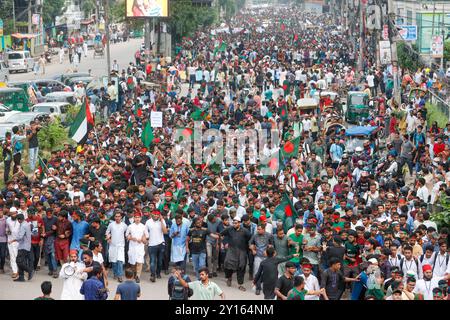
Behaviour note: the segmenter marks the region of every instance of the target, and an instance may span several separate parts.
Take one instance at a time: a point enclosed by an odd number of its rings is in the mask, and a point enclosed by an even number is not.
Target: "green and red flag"
[[[141,139],[145,147],[148,148],[154,140],[153,129],[150,124],[150,122],[147,122],[142,133]]]
[[[285,121],[289,118],[288,117],[289,114],[287,104],[283,104],[280,108],[280,116],[283,121]]]
[[[298,155],[298,153],[300,142],[300,135],[292,140],[290,140],[286,141],[282,147],[281,146],[280,153],[281,157],[284,159],[290,158]]]
[[[202,121],[207,119],[208,113],[206,111],[199,108],[196,109],[196,110],[191,113],[191,119],[195,121]]]
[[[297,216],[297,213],[294,207],[292,202],[288,196],[285,191],[279,205],[275,208],[274,215],[277,221],[278,220],[282,220],[285,228],[288,230],[289,229],[293,226],[293,222]]]

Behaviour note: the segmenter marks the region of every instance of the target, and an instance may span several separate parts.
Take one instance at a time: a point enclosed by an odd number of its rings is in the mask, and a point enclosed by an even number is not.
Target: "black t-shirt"
[[[344,255],[346,251],[345,247],[339,246],[341,247],[331,247],[327,248],[327,261],[330,261],[331,258],[338,258],[342,265],[343,261]]]
[[[103,225],[100,225],[99,229],[94,228],[92,225],[90,226],[89,227],[89,234],[90,236],[95,238],[95,240],[101,242],[99,243],[103,243],[105,239],[105,236],[107,228]]]
[[[211,232],[204,228],[199,229],[195,228],[191,228],[188,234],[190,238],[190,250],[192,254],[206,253],[206,238],[210,233]]]
[[[46,216],[44,216],[43,219],[44,228],[46,233],[47,233],[47,237],[52,236],[54,237],[56,231],[52,230],[52,226],[55,225],[56,225],[57,219],[57,217],[53,216],[50,218],[49,218]]]
[[[92,277],[93,275],[94,277],[94,270],[97,269],[101,270],[102,268],[101,264],[100,263],[96,261],[92,261],[92,264],[88,265],[86,265],[86,268],[93,267],[93,270],[90,272],[88,272],[88,279]]]
[[[29,148],[37,148],[38,146],[38,138],[37,134],[39,130],[37,128],[35,133],[32,133],[32,130],[28,129],[26,133],[27,133],[27,137],[29,135],[31,135],[31,138],[28,138],[29,146]]]
[[[279,277],[276,283],[276,288],[278,288],[280,292],[281,293],[285,296],[287,296],[288,292],[293,288],[293,285],[294,277],[290,278],[288,278],[284,275],[280,276],[282,277]],[[277,299],[277,300],[281,300],[278,296]]]

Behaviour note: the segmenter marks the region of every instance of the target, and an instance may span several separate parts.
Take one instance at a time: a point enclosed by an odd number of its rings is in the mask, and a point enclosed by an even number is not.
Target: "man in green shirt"
[[[305,296],[308,295],[319,295],[323,294],[324,290],[323,288],[318,291],[313,291],[309,290],[309,291],[305,289],[305,280],[304,278],[300,276],[296,276],[294,279],[294,285],[293,289],[290,290],[287,296],[287,300],[305,300]]]
[[[199,271],[200,280],[195,281],[191,282],[187,282],[184,280],[180,271],[174,270],[173,273],[183,287],[192,289],[193,293],[191,300],[214,300],[215,296],[220,296],[222,300],[226,298],[223,292],[217,284],[209,280],[209,272],[208,268],[201,268]]]
[[[319,267],[319,254],[321,250],[321,235],[316,232],[316,225],[312,223],[307,225],[307,234],[305,234],[303,242],[305,246],[304,247],[304,257],[307,258],[312,266],[312,270],[315,276],[318,277]]]
[[[300,270],[300,261],[303,257],[303,234],[302,236],[303,226],[300,224],[296,224],[295,227],[295,232],[288,236],[289,255],[299,254],[299,256],[295,257],[290,260],[291,262],[295,263],[297,270]]]

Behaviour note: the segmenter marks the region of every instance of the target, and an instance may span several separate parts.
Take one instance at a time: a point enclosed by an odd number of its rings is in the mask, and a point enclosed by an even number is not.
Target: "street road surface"
[[[43,76],[40,72],[35,76],[34,72],[22,73],[13,73],[9,75],[9,81],[16,81],[51,78],[53,76],[63,73],[67,73],[70,68],[71,70],[74,66],[69,63],[68,53],[65,56],[64,62],[60,64],[58,55],[53,55],[51,63],[46,65],[46,72]],[[111,67],[114,60],[117,60],[120,69],[126,69],[130,62],[134,62],[134,54],[144,40],[140,38],[138,39],[131,39],[127,42],[122,42],[114,44],[111,44]],[[105,53],[103,57],[96,56],[94,60],[93,56],[94,50],[88,50],[88,54],[87,58],[82,55],[81,62],[78,67],[78,72],[86,72],[90,69],[93,76],[96,77],[107,75],[106,50],[105,48]]]
[[[36,274],[31,281],[21,282],[13,282],[10,273],[9,266],[7,262],[5,273],[0,275],[0,300],[31,300],[42,295],[40,286],[43,281],[51,281],[53,285],[52,296],[54,299],[59,300],[63,286],[63,279],[55,279],[47,275],[48,271],[46,267],[42,268]],[[141,280],[140,284],[141,290],[141,300],[168,300],[167,285],[169,275],[162,274],[162,279],[156,279],[155,283],[149,282],[150,273],[144,271],[141,276]],[[248,277],[248,272],[247,272],[244,285],[248,291],[242,292],[237,287],[236,275],[234,275],[232,287],[227,287],[224,273],[218,273],[218,277],[210,280],[217,283],[224,292],[226,300],[263,300],[263,294],[256,296],[252,289],[251,282],[247,281]],[[112,272],[110,272],[109,285],[110,292],[107,299],[112,300],[114,298],[118,282],[112,278]],[[188,273],[192,281],[195,277],[192,271]]]

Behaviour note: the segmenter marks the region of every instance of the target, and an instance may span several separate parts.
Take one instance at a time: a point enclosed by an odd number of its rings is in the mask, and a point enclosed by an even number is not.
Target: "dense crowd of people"
[[[24,135],[14,129],[9,143],[4,144],[3,156],[13,165],[14,178],[5,177],[6,185],[0,196],[0,272],[4,273],[7,254],[14,281],[29,281],[45,262],[49,275],[65,281],[60,299],[98,300],[107,299],[110,276],[120,282],[114,299],[136,299],[141,293],[140,285],[150,286],[169,273],[168,295],[173,300],[225,298],[226,290],[209,279],[226,278],[226,285],[232,288],[235,273],[239,290],[277,300],[363,300],[447,300],[450,269],[448,247],[448,228],[430,219],[442,209],[440,203],[450,196],[449,129],[427,124],[426,100],[419,89],[413,97],[404,96],[405,121],[397,116],[401,112],[393,99],[393,79],[391,66],[377,66],[369,58],[363,71],[355,70],[356,51],[347,34],[329,14],[313,14],[294,9],[271,9],[242,10],[223,28],[201,30],[177,46],[177,54],[170,62],[158,57],[155,68],[138,53],[128,66],[115,72],[118,82],[110,82],[107,88],[87,92],[98,122],[77,147],[66,144],[63,150],[53,151],[31,178],[20,167],[22,142],[27,138],[31,148],[37,148],[35,123]],[[199,163],[191,159],[173,157],[182,142],[212,128],[229,138],[246,131],[267,132],[269,137],[265,145],[255,145],[250,142],[230,148],[223,147]],[[334,116],[342,117],[342,100],[348,91],[360,91],[369,95],[370,117],[361,120],[362,127],[381,127],[379,134],[366,136],[362,146],[347,150],[347,124],[325,130],[325,123]],[[409,74],[404,69],[403,90],[425,86],[435,78],[431,69]],[[337,97],[317,98],[317,108],[307,112],[299,107],[298,100],[316,97],[319,92],[337,92]],[[163,112],[163,126],[150,128],[150,114],[155,111]],[[204,138],[191,154],[201,154],[218,140]],[[168,79],[162,90],[146,85],[156,74]],[[41,299],[48,299],[52,285],[45,282]],[[230,164],[224,157],[237,152],[237,160]],[[179,94],[173,88],[179,81],[185,89]],[[257,148],[264,149],[261,156],[253,156]]]

